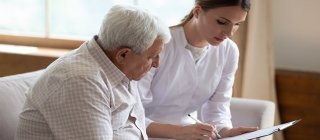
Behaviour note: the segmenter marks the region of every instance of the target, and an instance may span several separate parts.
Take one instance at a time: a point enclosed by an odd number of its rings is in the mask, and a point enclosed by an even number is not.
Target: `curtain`
[[[271,10],[271,1],[267,0],[251,0],[251,8],[248,16],[246,21],[240,28],[234,37],[235,42],[238,44],[240,53],[239,65],[236,77],[234,89],[234,96],[237,97],[259,99],[267,100],[272,101],[276,104],[276,109],[275,124],[279,124],[280,120],[279,113],[277,105],[276,93],[275,88],[275,71],[273,58],[272,33]],[[282,133],[274,133],[274,140],[283,140],[283,136]]]

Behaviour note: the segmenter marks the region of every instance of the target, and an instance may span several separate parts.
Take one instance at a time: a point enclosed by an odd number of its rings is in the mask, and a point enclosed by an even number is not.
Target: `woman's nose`
[[[224,31],[224,34],[229,37],[232,37],[234,33],[235,29],[234,25],[232,25],[227,27],[226,27]]]

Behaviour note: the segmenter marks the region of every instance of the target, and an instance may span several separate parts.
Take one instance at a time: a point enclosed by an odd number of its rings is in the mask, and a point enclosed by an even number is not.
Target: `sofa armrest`
[[[0,77],[0,140],[12,140],[14,136],[16,129],[18,120],[18,116],[21,111],[25,101],[26,97],[25,95],[30,86],[32,86],[38,77],[39,77],[42,72],[42,70],[38,70],[40,71],[35,71],[26,73],[3,77]]]
[[[253,127],[256,126],[260,128],[264,128],[273,126],[274,125],[275,111],[275,105],[273,102],[265,100],[250,99],[240,98],[232,98],[230,107],[232,116],[232,122],[234,127],[245,126]],[[272,139],[272,135],[267,137],[261,138],[261,140],[268,140]]]

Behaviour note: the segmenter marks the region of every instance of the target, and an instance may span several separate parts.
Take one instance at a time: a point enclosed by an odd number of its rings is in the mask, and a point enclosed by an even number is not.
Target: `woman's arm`
[[[186,125],[185,126],[179,125],[167,124],[155,122],[152,122],[147,128],[147,133],[149,137],[160,138],[165,138],[181,140],[207,140],[211,138],[215,138],[216,137],[214,133],[215,128],[210,124],[201,123]]]

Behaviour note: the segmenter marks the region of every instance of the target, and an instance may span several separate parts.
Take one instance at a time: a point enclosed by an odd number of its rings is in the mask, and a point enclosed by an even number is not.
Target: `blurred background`
[[[87,0],[0,0],[0,76],[6,76],[45,68],[49,64],[58,57],[77,47],[97,33],[104,15],[112,5],[119,3],[133,4],[147,9],[154,14],[157,15],[169,26],[177,24],[190,11],[194,4],[194,0]],[[267,43],[271,52],[266,52],[271,61],[271,84],[274,84],[275,98],[271,100],[276,102],[278,106],[280,121],[285,122],[297,119],[302,119],[301,123],[283,132],[283,138],[289,140],[317,140],[320,136],[320,101],[320,8],[320,0],[268,0],[268,5],[263,5],[262,9],[267,8],[267,16],[264,21],[268,29]],[[252,24],[248,24],[242,28],[250,29],[255,29]],[[243,52],[240,57],[247,56]],[[259,44],[255,47],[259,49]]]

